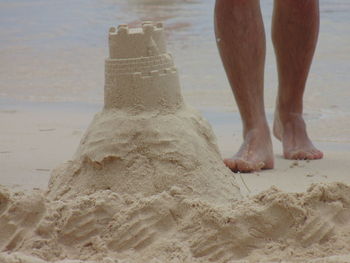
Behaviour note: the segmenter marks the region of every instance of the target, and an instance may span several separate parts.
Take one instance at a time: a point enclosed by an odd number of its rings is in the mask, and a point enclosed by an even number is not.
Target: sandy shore
[[[346,139],[348,135],[347,115],[337,115],[338,119],[320,114],[308,113],[309,130],[317,145],[325,151],[325,159],[316,161],[293,161],[282,159],[280,143],[274,140],[276,169],[247,174],[233,174],[241,190],[243,200],[224,205],[219,202],[209,205],[200,200],[182,198],[182,193],[175,188],[150,197],[139,197],[105,190],[71,199],[51,200],[41,192],[47,188],[51,170],[64,161],[71,159],[87,126],[100,106],[95,104],[19,103],[4,103],[0,111],[0,120],[4,125],[0,132],[0,164],[1,184],[8,188],[0,187],[0,224],[8,226],[1,231],[0,245],[12,253],[0,253],[0,259],[7,263],[44,263],[53,261],[63,263],[97,262],[110,263],[117,259],[121,262],[171,262],[279,262],[283,259],[287,262],[350,262],[348,242],[350,234],[349,222],[350,146]],[[240,123],[237,113],[207,109],[201,111],[212,124],[223,156],[229,156],[240,144]],[[21,192],[23,188],[35,190]]]
[[[0,209],[0,250],[11,254],[0,253],[0,261],[32,263],[41,262],[37,257],[49,262],[76,259],[97,262],[113,262],[113,258],[124,259],[128,262],[143,262],[155,259],[164,262],[227,262],[234,260],[250,262],[266,262],[286,260],[302,262],[327,258],[325,262],[348,262],[349,246],[350,168],[349,113],[344,103],[337,104],[336,96],[328,98],[326,93],[317,99],[319,90],[312,89],[305,101],[305,113],[310,135],[318,147],[324,151],[325,159],[315,161],[292,161],[283,159],[280,143],[274,139],[275,169],[248,174],[233,174],[221,164],[212,134],[202,120],[189,112],[179,110],[168,115],[168,124],[163,127],[161,121],[152,124],[148,115],[148,129],[139,125],[137,117],[114,112],[104,113],[95,118],[78,149],[86,147],[91,154],[83,155],[85,159],[75,159],[54,172],[50,183],[49,194],[45,194],[52,170],[60,164],[72,158],[82,137],[96,112],[102,108],[102,104],[74,103],[42,103],[1,99],[0,118],[2,125],[0,132],[0,186]],[[189,91],[185,89],[184,96],[187,102],[199,108],[212,125],[223,157],[231,156],[239,147],[241,142],[241,130],[240,119],[230,91],[221,92]],[[271,124],[273,117],[273,89],[267,89],[267,114]],[[160,156],[164,156],[170,166],[154,166]],[[173,181],[190,180],[179,184],[180,188],[171,183],[166,183],[171,177]],[[131,149],[146,149],[145,158]],[[15,191],[19,188],[35,188],[35,191]],[[182,152],[181,157],[172,157],[172,152]],[[182,177],[177,176],[183,167],[187,169]],[[201,161],[202,170],[197,170],[195,163]],[[163,145],[152,137],[164,133],[165,137],[156,137]],[[108,178],[114,183],[108,183],[100,178]],[[136,141],[137,134],[141,134],[144,138]],[[99,144],[105,145],[101,148],[93,148]],[[119,160],[127,164],[119,166]],[[239,194],[235,184],[242,190]],[[223,193],[225,198],[217,199]],[[192,141],[183,145],[186,140]]]
[[[1,184],[9,186],[19,185],[26,188],[40,187],[46,188],[51,170],[61,163],[71,158],[86,128],[90,122],[94,114],[98,111],[100,106],[96,104],[44,103],[24,103],[12,102],[3,105],[0,109],[0,118],[2,125],[0,132],[0,164]],[[249,174],[235,174],[243,195],[253,195],[267,189],[273,185],[284,191],[293,192],[305,191],[312,183],[323,182],[342,182],[350,184],[350,142],[348,138],[350,133],[349,116],[345,114],[332,115],[329,117],[314,113],[307,114],[309,126],[309,131],[317,146],[325,152],[325,159],[317,161],[294,161],[286,160],[281,156],[282,150],[279,142],[274,139],[275,163],[275,169]],[[240,146],[241,136],[239,117],[237,113],[206,109],[202,112],[212,125],[217,137],[218,143],[223,156],[228,157]]]

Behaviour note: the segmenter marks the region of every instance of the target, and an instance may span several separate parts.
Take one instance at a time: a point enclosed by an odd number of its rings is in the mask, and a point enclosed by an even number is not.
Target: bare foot
[[[275,137],[281,141],[283,146],[284,156],[287,159],[310,160],[316,159],[320,159],[323,157],[323,153],[316,148],[312,143],[307,134],[305,122],[300,114],[291,114],[282,121],[278,114],[275,114],[275,117],[273,130]]]
[[[268,127],[267,127],[253,129],[247,132],[244,137],[244,141],[242,145],[239,150],[234,157],[230,158],[224,160],[225,165],[229,168],[234,172],[249,172],[258,171],[262,169],[272,169],[274,165],[272,146],[270,134]]]

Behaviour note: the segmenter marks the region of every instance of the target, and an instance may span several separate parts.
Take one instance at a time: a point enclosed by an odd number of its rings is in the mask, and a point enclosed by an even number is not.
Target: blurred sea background
[[[174,56],[176,65],[179,69],[181,82],[185,99],[193,105],[202,109],[212,109],[222,111],[237,111],[217,50],[213,30],[213,18],[214,0],[53,0],[49,1],[39,0],[0,0],[0,101],[4,105],[9,103],[48,102],[75,103],[72,107],[84,104],[99,108],[103,100],[104,70],[104,60],[107,56],[108,51],[107,34],[109,27],[124,23],[135,27],[144,20],[163,21],[167,30],[168,49]],[[309,79],[305,100],[305,108],[311,112],[350,111],[349,95],[350,71],[350,2],[346,0],[320,0],[321,18],[321,29],[318,46]],[[273,111],[275,94],[277,84],[275,60],[270,38],[271,17],[273,4],[273,0],[261,0],[261,4],[267,36],[267,50],[265,83],[266,105],[268,112]]]

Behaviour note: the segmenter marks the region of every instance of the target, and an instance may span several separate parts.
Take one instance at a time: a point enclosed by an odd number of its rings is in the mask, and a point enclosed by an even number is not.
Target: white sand
[[[214,135],[209,124],[196,112],[183,103],[177,82],[168,85],[178,96],[163,90],[165,81],[157,81],[165,76],[176,82],[177,72],[171,69],[160,73],[155,72],[144,78],[148,85],[130,84],[128,89],[114,89],[120,82],[112,80],[107,81],[106,92],[110,94],[105,101],[105,108],[95,116],[72,159],[53,171],[48,190],[16,191],[7,187],[0,187],[0,262],[10,263],[83,262],[291,262],[350,262],[350,186],[343,183],[314,184],[304,193],[287,193],[273,187],[249,198],[242,198],[237,186],[241,176],[235,176],[223,165]],[[292,182],[297,169],[309,163],[290,163],[285,178]],[[268,173],[252,174],[242,180],[241,188],[246,187],[249,177],[267,177]],[[165,51],[154,47],[155,42],[145,41],[153,47],[144,51],[155,53]],[[158,90],[152,97],[147,93],[152,83]],[[123,72],[123,84],[129,83]],[[137,95],[136,100],[130,99],[132,94]],[[138,81],[145,76],[137,74]],[[313,169],[317,169],[317,165],[309,165]],[[161,66],[155,62],[151,67]],[[314,172],[311,177],[320,175]],[[137,101],[138,97],[147,99]]]
[[[350,252],[350,229],[349,225],[350,211],[350,186],[339,183],[324,185],[313,185],[307,192],[299,194],[288,194],[272,188],[248,200],[213,204],[189,198],[177,188],[147,197],[135,197],[135,195],[121,194],[108,190],[104,190],[70,199],[50,201],[40,191],[15,193],[1,187],[0,222],[1,226],[0,235],[1,262],[43,262],[34,258],[39,258],[47,262],[61,262],[58,260],[87,260],[94,262],[153,262],[186,262],[268,262],[284,260],[284,262],[308,262],[322,257],[324,261],[314,262],[350,262],[346,255]],[[331,260],[332,256],[343,256],[344,261]],[[27,260],[23,255],[32,255],[33,259]],[[22,259],[16,261],[17,256]],[[112,261],[117,259],[126,261]]]
[[[73,160],[65,164],[54,171],[49,184],[49,197],[56,199],[90,193],[100,190],[109,189],[116,192],[149,196],[168,190],[172,187],[178,188],[195,198],[200,198],[207,201],[220,202],[224,200],[236,200],[240,198],[239,190],[231,173],[223,164],[217,147],[215,138],[208,123],[195,111],[184,106],[172,114],[159,114],[146,112],[134,115],[117,110],[106,110],[96,115],[93,121],[83,138]]]

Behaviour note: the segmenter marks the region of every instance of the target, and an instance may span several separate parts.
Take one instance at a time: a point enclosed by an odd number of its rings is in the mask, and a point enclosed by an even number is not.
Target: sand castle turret
[[[155,24],[148,22],[144,22],[141,29],[130,29],[125,25],[120,25],[117,29],[112,27],[109,32],[109,57],[105,63],[105,108],[115,108],[129,110],[151,110],[160,109],[166,111],[179,108],[182,103],[178,74],[173,62],[172,56],[167,52],[165,43],[162,23]]]
[[[127,25],[120,25],[116,28],[112,26],[109,31],[109,55],[110,59],[127,59],[145,57],[158,56],[156,55],[166,54],[167,51],[164,36],[163,23],[157,23],[147,22],[147,21],[142,23],[142,28],[137,28],[129,29]]]
[[[81,141],[73,160],[66,163],[53,172],[49,186],[49,197],[54,198],[64,198],[106,189],[121,193],[149,196],[165,191],[172,191],[209,201],[232,200],[240,198],[239,190],[235,183],[233,175],[224,165],[216,144],[215,137],[210,126],[197,111],[184,104],[181,94],[179,79],[172,57],[166,50],[163,27],[161,23],[144,22],[142,28],[130,29],[125,25],[109,29],[109,57],[105,62],[105,97],[103,110],[95,116]]]

